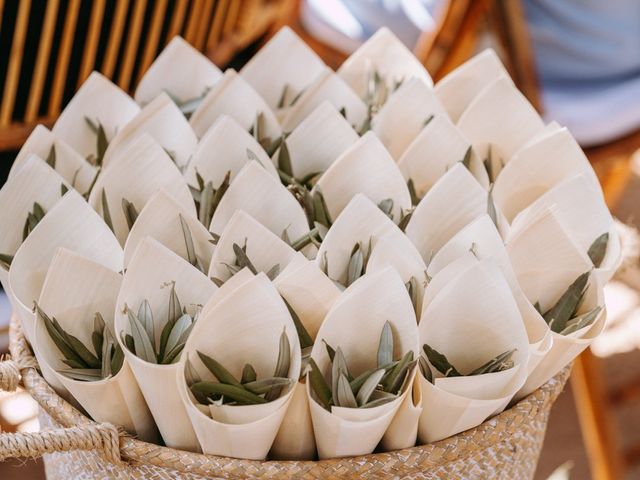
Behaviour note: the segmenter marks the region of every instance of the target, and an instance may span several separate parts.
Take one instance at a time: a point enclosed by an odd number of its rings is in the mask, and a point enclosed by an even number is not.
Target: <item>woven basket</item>
[[[566,368],[535,392],[499,415],[470,430],[436,443],[388,453],[381,453],[357,457],[318,461],[252,461],[190,453],[139,441],[121,432],[114,425],[94,423],[56,394],[34,368],[35,361],[17,320],[13,318],[10,332],[10,349],[13,360],[0,363],[0,389],[14,390],[21,379],[23,386],[39,404],[42,431],[35,433],[0,434],[0,460],[9,457],[44,457],[48,479],[203,479],[288,478],[303,479],[368,478],[467,479],[533,479],[551,407],[569,376],[570,367]]]

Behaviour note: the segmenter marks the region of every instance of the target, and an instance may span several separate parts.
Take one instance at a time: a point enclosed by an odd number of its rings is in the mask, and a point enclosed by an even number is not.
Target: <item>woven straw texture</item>
[[[388,453],[381,453],[358,457],[311,462],[275,461],[258,462],[185,452],[142,442],[118,432],[112,425],[94,423],[56,394],[32,367],[33,356],[17,322],[12,320],[10,349],[15,363],[20,366],[23,385],[41,406],[40,420],[44,431],[38,434],[25,434],[19,437],[0,436],[0,455],[37,456],[44,454],[47,477],[51,479],[232,479],[256,478],[261,479],[290,478],[300,479],[375,478],[455,479],[529,479],[533,477],[542,445],[551,406],[561,391],[569,375],[570,367],[566,368],[541,388],[506,411],[475,428],[436,443]]]

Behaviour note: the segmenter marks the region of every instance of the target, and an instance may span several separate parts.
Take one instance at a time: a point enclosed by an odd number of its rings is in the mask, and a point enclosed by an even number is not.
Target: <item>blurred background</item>
[[[181,35],[220,66],[238,68],[283,25],[290,25],[331,67],[336,67],[381,26],[387,26],[412,50],[436,81],[482,49],[491,46],[498,52],[517,85],[548,121],[555,120],[568,127],[582,146],[598,175],[613,214],[631,227],[640,225],[640,69],[640,2],[634,0],[383,0],[0,0],[0,186],[4,182],[12,161],[34,126],[41,122],[50,127],[66,103],[93,69],[101,72],[127,91],[133,91],[142,74],[172,36]],[[536,479],[640,479],[640,276],[637,263],[630,263],[606,289],[609,324],[604,334],[575,363],[571,381],[554,407]],[[12,394],[0,393],[0,431],[37,431],[37,407],[24,391]],[[0,479],[44,479],[41,462],[8,461],[0,464]],[[10,308],[4,294],[0,293],[0,353],[7,352]],[[637,233],[632,227],[628,232],[632,240]]]

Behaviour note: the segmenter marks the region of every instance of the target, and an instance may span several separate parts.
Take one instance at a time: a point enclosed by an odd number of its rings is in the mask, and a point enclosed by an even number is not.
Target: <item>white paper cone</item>
[[[136,312],[142,302],[147,299],[153,313],[155,344],[159,344],[161,332],[166,323],[170,294],[170,284],[175,283],[176,292],[181,304],[193,315],[198,305],[203,306],[216,291],[216,287],[205,275],[155,240],[147,236],[139,245],[128,267],[118,296],[115,323],[116,335],[167,446],[192,451],[199,451],[198,443],[181,400],[174,388],[178,363],[167,365],[152,364],[143,360],[128,350],[121,340],[122,332],[130,332],[129,322],[124,311],[126,305]],[[206,320],[199,318],[196,324]]]
[[[517,89],[509,78],[502,76],[497,79],[484,88],[470,103],[459,119],[457,124],[462,133],[470,140],[475,150],[480,156],[486,156],[491,145],[492,158],[496,161],[508,162],[511,156],[531,138],[544,128],[544,124],[539,115],[523,95]]]
[[[173,162],[159,144],[149,134],[142,134],[114,159],[98,178],[89,198],[90,205],[103,216],[102,193],[105,193],[115,233],[120,243],[124,245],[129,233],[129,229],[122,205],[123,198],[127,200],[133,204],[138,212],[142,210],[148,201],[158,190],[162,190],[173,198],[184,209],[191,215],[195,215],[195,205],[191,194],[185,181]]]
[[[16,253],[9,274],[10,288],[16,300],[14,307],[22,323],[27,338],[30,342],[33,338],[35,317],[32,311],[33,302],[39,298],[45,276],[52,258],[59,247],[63,247],[82,255],[114,271],[121,271],[123,267],[123,252],[115,237],[99,216],[82,198],[76,191],[70,190],[47,214],[23,243]]]
[[[113,315],[116,309],[116,300],[122,280],[121,275],[66,249],[61,248],[56,252],[46,277],[38,303],[41,309],[51,318],[55,317],[65,331],[79,339],[86,347],[93,351],[91,336],[94,329],[94,318],[96,311],[101,314],[112,334],[114,333]],[[38,320],[36,324],[34,346],[39,353],[41,367],[48,365],[49,374],[66,387],[95,421],[112,423],[123,426],[129,433],[147,441],[157,441],[157,431],[152,417],[126,360],[116,375],[104,380],[88,382],[72,380],[57,371],[70,368],[62,362],[63,356],[51,339],[42,320]]]
[[[200,317],[203,317],[207,315],[209,311],[217,305],[235,290],[254,277],[254,274],[246,267],[245,267],[225,282],[222,286],[217,289],[207,303],[203,306]]]
[[[116,137],[111,140],[104,157],[103,164],[107,166],[126,151],[142,134],[149,134],[174,160],[175,164],[182,168],[186,165],[197,146],[197,139],[184,115],[166,93],[162,92],[152,101],[143,108],[140,113],[118,131]]]
[[[166,92],[180,101],[184,102],[202,95],[222,77],[221,71],[206,57],[193,47],[180,36],[176,36],[169,42],[144,74],[136,89],[134,97],[139,104],[144,105],[150,102],[162,92]]]
[[[432,277],[425,288],[422,311],[422,315],[427,307],[440,292],[444,288],[448,285],[461,274],[470,268],[476,266],[478,262],[478,258],[470,252],[465,252],[457,258],[449,263],[443,268],[435,273],[431,272],[430,265],[427,269],[428,274]]]
[[[269,457],[281,460],[313,460],[316,451],[316,447],[309,405],[308,397],[306,391],[306,384],[299,381],[296,385],[286,413],[270,451]]]
[[[508,77],[508,73],[494,50],[489,48],[476,55],[445,76],[435,85],[434,90],[453,122],[457,122],[461,115],[469,104],[488,84],[502,76]]]
[[[446,116],[446,112],[440,103],[432,88],[419,79],[413,79],[403,83],[390,97],[374,118],[372,128],[394,159],[399,160],[403,153],[424,127],[430,116]]]
[[[422,392],[420,386],[420,375],[416,373],[409,389],[409,390],[381,441],[381,446],[384,451],[393,451],[413,447],[416,443],[419,419],[422,412]]]
[[[393,207],[392,211],[394,222],[399,223],[403,211],[410,208],[411,200],[405,181],[400,171],[392,158],[374,133],[368,132],[340,156],[322,176],[318,181],[315,188],[320,189],[324,196],[331,218],[336,219],[340,213],[357,193],[362,193],[376,204],[384,200],[389,199],[393,200]]]
[[[294,241],[306,234],[309,230],[307,219],[302,207],[291,194],[279,181],[254,162],[250,162],[239,172],[222,198],[212,218],[209,230],[214,233],[221,234],[227,224],[237,210],[243,210],[279,237],[286,230],[290,239]]]
[[[407,81],[413,78],[418,78],[428,85],[433,85],[431,78],[425,68],[398,38],[387,27],[382,27],[353,53],[350,57],[345,60],[337,72],[340,77],[344,79],[362,99],[366,94],[369,76],[375,71],[385,80],[388,88],[393,88],[396,82]]]
[[[406,181],[412,180],[418,196],[423,197],[430,188],[454,165],[464,159],[470,143],[451,122],[445,115],[437,115],[423,129],[406,149],[398,161],[398,165]],[[469,168],[472,174],[485,189],[489,187],[489,179],[485,168],[477,154],[472,151]]]
[[[139,244],[145,237],[150,236],[183,258],[188,260],[188,254],[180,219],[181,214],[188,226],[193,242],[196,255],[204,270],[208,270],[212,254],[215,247],[211,242],[212,238],[209,232],[198,220],[190,209],[185,209],[173,198],[162,189],[151,196],[137,218],[127,238],[124,249],[124,264],[126,269]]]
[[[111,141],[122,128],[139,113],[140,107],[127,94],[98,72],[93,72],[82,85],[60,115],[53,127],[52,132],[67,143],[85,158],[91,155],[96,155],[97,140],[96,135],[89,126],[86,118],[103,126],[107,140]]]
[[[73,148],[42,125],[37,125],[24,144],[13,162],[9,174],[9,178],[13,177],[24,166],[27,159],[32,153],[45,160],[53,147],[55,151],[55,171],[64,178],[67,183],[81,193],[87,192],[97,172],[96,168],[91,165],[77,152]]]
[[[262,114],[263,122],[261,126],[265,137],[269,137],[273,140],[282,134],[281,129],[273,112],[259,94],[239,75],[232,69],[227,69],[222,78],[207,94],[199,106],[190,118],[189,122],[198,138],[202,138],[211,125],[223,114],[230,116],[245,130],[249,130],[254,123],[258,114]]]
[[[290,28],[286,26],[278,31],[245,65],[239,73],[262,97],[275,112],[282,97],[285,85],[288,91],[284,101],[291,100],[306,88],[323,72],[325,65],[319,56]]]

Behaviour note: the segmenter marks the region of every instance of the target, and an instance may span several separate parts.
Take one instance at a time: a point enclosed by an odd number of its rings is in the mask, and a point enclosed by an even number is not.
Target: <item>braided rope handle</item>
[[[12,457],[23,457],[36,458],[48,453],[61,452],[75,450],[96,450],[101,452],[107,460],[113,463],[120,464],[119,431],[114,425],[107,423],[101,423],[65,428],[45,430],[32,433],[0,433],[0,461]],[[15,391],[21,382],[21,370],[35,367],[35,359],[20,363],[6,358],[4,361],[0,361],[0,390],[9,391]]]

